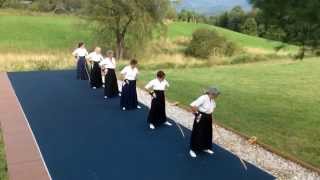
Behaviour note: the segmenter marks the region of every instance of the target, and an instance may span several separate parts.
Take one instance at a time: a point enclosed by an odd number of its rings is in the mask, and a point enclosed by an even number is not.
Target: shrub
[[[229,42],[223,37],[218,34],[215,30],[205,29],[198,29],[193,33],[192,38],[186,50],[186,54],[192,56],[200,58],[207,59],[211,56],[231,56],[235,53],[236,49],[237,49],[235,44],[231,42]]]

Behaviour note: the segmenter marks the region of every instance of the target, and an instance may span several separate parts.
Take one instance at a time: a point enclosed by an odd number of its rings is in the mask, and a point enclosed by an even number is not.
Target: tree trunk
[[[116,58],[119,60],[123,59],[124,50],[125,46],[124,36],[120,34],[118,34],[117,36],[116,45],[117,43],[116,52]]]

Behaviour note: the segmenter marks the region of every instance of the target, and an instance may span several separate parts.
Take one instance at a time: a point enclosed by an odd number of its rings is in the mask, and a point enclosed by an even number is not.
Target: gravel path
[[[263,148],[258,145],[252,145],[245,139],[238,135],[219,126],[215,124],[214,129],[216,136],[213,137],[215,143],[240,157],[242,159],[251,163],[275,176],[280,180],[320,180],[320,175],[305,168],[295,163],[285,159]],[[167,102],[167,116],[171,119],[175,121],[188,129],[192,129],[193,119],[193,115],[189,112],[174,105]],[[138,88],[138,98],[141,103],[149,107],[150,107],[151,97],[148,93]]]

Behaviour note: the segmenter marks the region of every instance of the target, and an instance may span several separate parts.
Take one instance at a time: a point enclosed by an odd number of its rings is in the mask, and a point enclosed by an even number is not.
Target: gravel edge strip
[[[283,158],[269,151],[258,145],[253,145],[249,144],[247,140],[240,136],[219,126],[219,125],[214,124],[214,132],[213,142],[238,156],[242,159],[262,169],[271,174],[280,180],[320,180],[320,175],[317,173],[303,167],[298,164]],[[171,119],[187,128],[191,130],[193,123],[193,115],[185,110],[167,102],[166,107],[167,116]],[[144,104],[145,106],[150,107],[151,97],[148,93],[141,89],[137,88],[138,99],[140,103]]]

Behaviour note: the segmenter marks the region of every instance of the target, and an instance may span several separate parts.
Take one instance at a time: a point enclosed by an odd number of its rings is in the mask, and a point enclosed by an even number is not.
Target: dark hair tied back
[[[82,47],[84,44],[85,43],[82,42],[78,43],[78,48]]]
[[[133,59],[130,61],[130,65],[137,65],[138,63],[139,62],[135,59]]]
[[[163,78],[167,75],[162,71],[158,71],[157,73],[157,77],[159,78]]]

